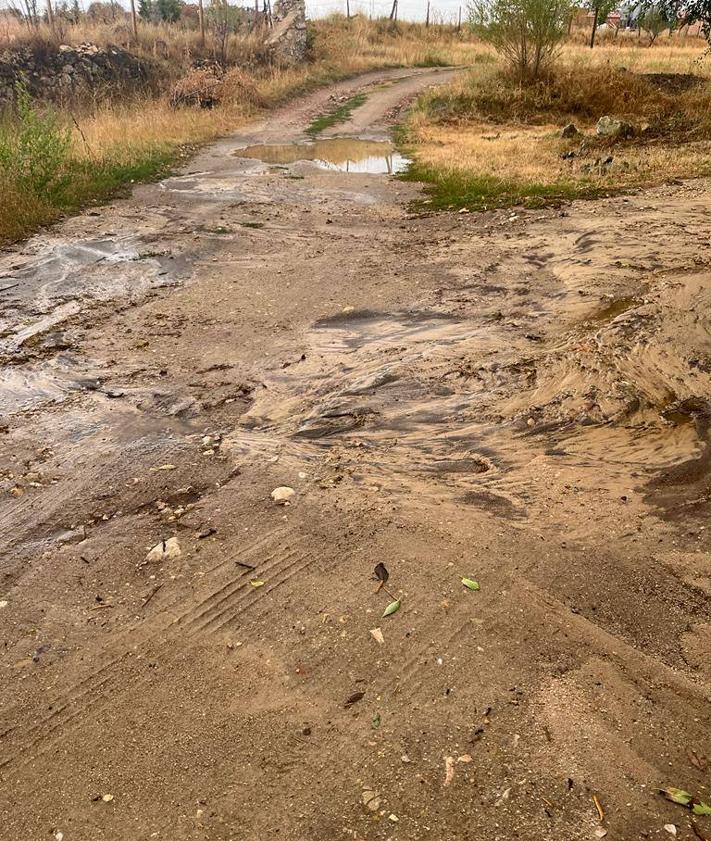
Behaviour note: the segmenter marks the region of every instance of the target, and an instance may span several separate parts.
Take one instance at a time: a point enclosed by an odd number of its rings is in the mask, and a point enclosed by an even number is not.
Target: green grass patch
[[[67,158],[58,169],[54,180],[40,189],[33,189],[24,179],[14,179],[0,173],[0,191],[3,195],[2,207],[0,207],[0,243],[16,240],[36,228],[50,223],[63,214],[76,212],[84,207],[102,203],[109,199],[125,192],[134,184],[154,180],[169,174],[180,157],[181,149],[148,148],[136,151],[136,159],[128,162],[105,157],[95,160]]]
[[[415,208],[419,209],[484,211],[499,208],[518,206],[537,208],[559,204],[570,200],[596,198],[622,191],[599,186],[585,181],[553,182],[549,184],[505,180],[464,170],[444,170],[414,161],[406,171],[399,176],[404,180],[425,183],[426,198],[414,202]]]
[[[439,67],[445,67],[452,66],[445,55],[436,51],[428,51],[422,59],[416,63],[416,66],[425,68],[430,67],[434,68]]]
[[[165,144],[149,145],[133,150],[130,157],[118,146],[98,156],[76,158],[72,150],[69,129],[51,108],[36,108],[23,86],[18,86],[16,114],[5,117],[0,126],[0,242],[15,240],[41,225],[49,223],[62,214],[73,212],[85,206],[105,201],[127,185],[155,179],[167,173],[185,150]]]
[[[306,133],[314,137],[322,132],[326,129],[348,120],[355,109],[363,105],[367,99],[367,93],[361,92],[349,98],[330,111],[316,117],[306,129]]]

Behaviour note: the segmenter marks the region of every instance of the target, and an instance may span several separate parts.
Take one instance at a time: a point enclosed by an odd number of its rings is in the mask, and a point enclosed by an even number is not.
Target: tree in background
[[[660,0],[659,6],[666,18],[674,26],[689,25],[699,22],[703,33],[711,44],[711,0],[690,0],[683,2],[676,0]]]
[[[230,34],[237,32],[241,21],[241,10],[229,4],[228,0],[211,0],[206,15],[209,27],[215,39],[215,50],[217,59],[223,66],[227,66],[227,47]]]
[[[655,4],[648,7],[643,13],[639,19],[639,25],[650,36],[650,46],[662,32],[671,26],[664,10],[660,5]]]
[[[521,81],[534,80],[549,66],[567,30],[572,8],[570,0],[472,0],[469,6],[469,23],[473,30],[484,40],[490,43],[507,61]]]
[[[38,0],[20,0],[19,7],[12,3],[11,8],[16,11],[17,11],[20,16],[29,26],[34,27],[38,26],[39,22]]]
[[[155,4],[157,11],[158,17],[161,21],[173,23],[180,19],[182,4],[181,0],[155,0]]]
[[[156,23],[161,21],[166,22],[174,22],[178,21],[181,15],[183,4],[180,0],[139,0],[138,9],[138,15],[144,20]]]
[[[594,48],[596,34],[598,26],[606,21],[611,12],[615,9],[616,5],[615,0],[587,0],[586,5],[593,13],[593,21],[590,40],[590,49]]]
[[[87,18],[93,21],[104,23],[109,23],[115,20],[117,15],[117,10],[113,3],[107,2],[103,2],[103,0],[97,0],[89,5],[86,11]]]

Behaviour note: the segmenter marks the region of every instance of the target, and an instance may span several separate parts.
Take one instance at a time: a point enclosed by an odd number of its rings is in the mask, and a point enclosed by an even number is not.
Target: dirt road
[[[0,836],[8,841],[351,839],[523,839],[666,838],[673,823],[680,838],[693,838],[688,812],[657,794],[667,784],[709,796],[709,486],[707,434],[711,380],[709,253],[711,222],[708,180],[666,186],[637,195],[536,212],[414,215],[407,208],[419,189],[378,172],[397,169],[397,154],[376,144],[407,97],[447,76],[435,70],[381,73],[316,94],[199,156],[184,174],[136,190],[132,198],[70,220],[0,258],[2,317],[1,601]],[[330,132],[351,139],[308,147],[304,154],[330,163],[296,162],[288,147],[330,100],[366,86],[370,97],[348,124]],[[280,485],[295,489],[289,505],[277,505],[269,494]],[[379,592],[375,565],[384,563],[390,578]],[[711,818],[700,818],[698,830],[711,838]]]

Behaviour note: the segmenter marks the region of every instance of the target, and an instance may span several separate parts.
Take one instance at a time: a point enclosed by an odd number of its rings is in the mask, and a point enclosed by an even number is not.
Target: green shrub
[[[54,111],[47,109],[41,111],[34,107],[32,100],[24,85],[18,83],[16,98],[16,112],[0,125],[0,179],[7,184],[13,185],[19,192],[30,193],[39,196],[45,196],[58,189],[66,176],[71,146],[71,131],[62,125]]]
[[[536,80],[551,63],[557,48],[565,36],[572,9],[571,0],[471,0],[469,7],[469,22],[474,32],[493,46],[504,58],[520,81]]]

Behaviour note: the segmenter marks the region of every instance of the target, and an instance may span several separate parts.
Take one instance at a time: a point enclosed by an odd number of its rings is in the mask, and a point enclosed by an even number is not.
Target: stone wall
[[[103,49],[91,44],[83,44],[77,47],[65,45],[40,51],[27,48],[0,53],[0,106],[9,104],[14,100],[16,84],[22,81],[33,96],[57,102],[74,100],[97,94],[108,95],[113,90],[137,89],[147,85],[149,81],[149,68],[132,54],[118,47],[110,47]]]
[[[289,65],[302,63],[307,59],[308,47],[308,36],[306,18],[305,0],[276,0],[274,5],[273,18],[274,24],[266,43],[271,47],[275,61],[280,64]]]

